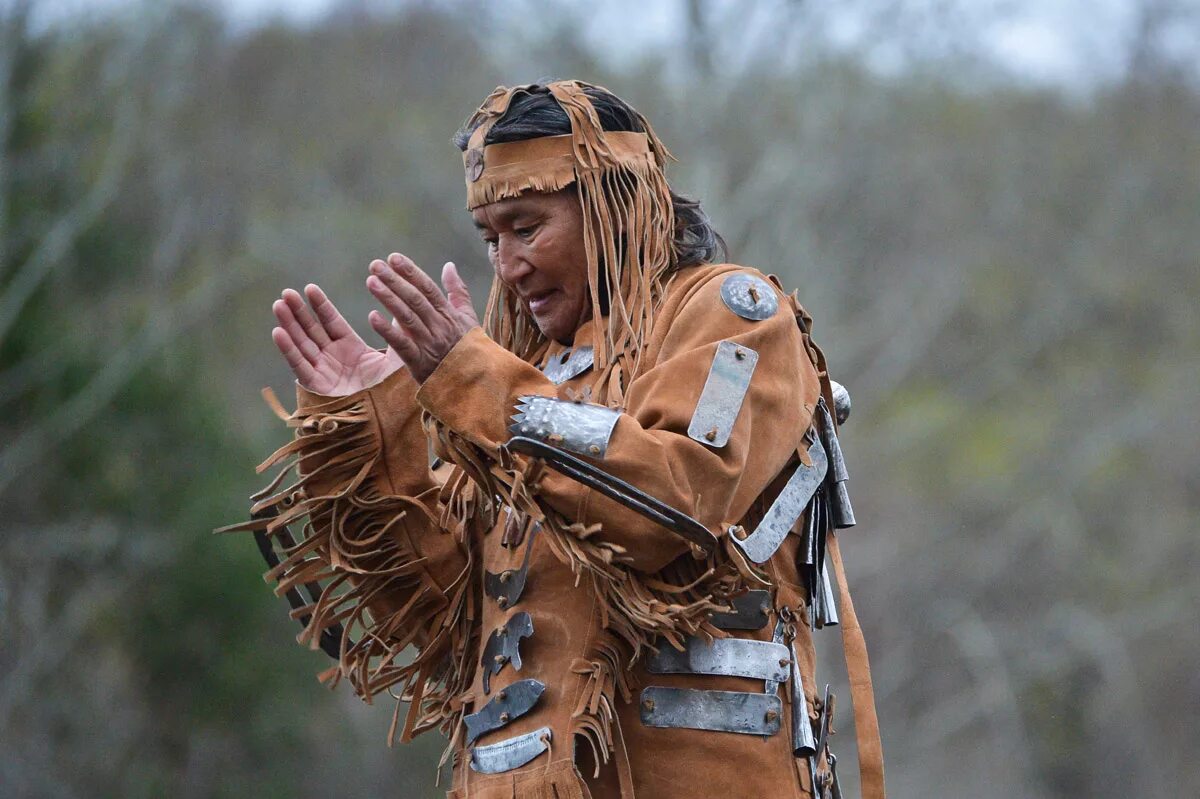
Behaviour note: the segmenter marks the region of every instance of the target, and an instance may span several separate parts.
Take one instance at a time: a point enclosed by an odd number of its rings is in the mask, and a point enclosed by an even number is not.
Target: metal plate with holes
[[[768,620],[767,613],[770,607],[770,598],[768,590],[755,590],[749,591],[731,599],[729,603],[733,608],[733,612],[712,614],[710,620],[713,625],[722,630],[758,630],[766,626]]]
[[[483,672],[483,689],[485,694],[490,693],[490,677],[501,670],[505,664],[511,662],[515,670],[519,671],[522,667],[520,652],[520,641],[534,634],[532,621],[528,612],[523,611],[513,615],[506,623],[492,632],[485,646],[481,661]]]
[[[513,435],[529,436],[562,449],[595,458],[603,458],[612,432],[620,415],[619,411],[595,404],[579,403],[535,395],[526,395],[519,398],[510,431]]]
[[[485,571],[484,578],[484,586],[486,594],[497,602],[502,609],[514,606],[521,596],[526,584],[533,547],[533,543],[540,528],[540,523],[534,523],[525,545],[525,551],[521,567],[515,570],[509,569],[496,573]]]
[[[548,749],[552,735],[550,727],[543,727],[528,733],[484,746],[474,747],[471,751],[471,769],[477,772],[488,774],[502,773],[523,766]]]
[[[810,499],[824,478],[828,465],[824,449],[818,440],[809,448],[808,453],[813,464],[809,467],[801,462],[753,532],[744,539],[733,537],[733,541],[752,562],[762,564],[774,554],[804,510]]]
[[[715,639],[710,642],[696,636],[686,639],[684,651],[680,651],[665,643],[660,644],[658,652],[647,661],[647,671],[656,674],[695,674],[733,676],[784,682],[789,676],[790,654],[786,646],[780,643],[735,638]]]
[[[512,721],[528,713],[538,702],[545,690],[545,684],[535,679],[523,679],[515,682],[501,690],[480,710],[463,718],[467,729],[467,744],[471,744],[481,735],[505,727]]]
[[[766,281],[755,276],[742,273],[729,276],[722,282],[721,293],[722,299],[729,308],[740,317],[754,321],[764,320],[774,315],[778,308],[779,303],[774,288]]]
[[[713,691],[653,686],[644,689],[641,695],[640,718],[645,726],[668,728],[685,728],[768,736],[777,734],[780,730],[782,711],[782,700],[779,696],[756,693]]]
[[[730,341],[720,341],[718,345],[705,383],[688,429],[689,437],[715,448],[723,447],[728,441],[742,405],[758,360],[757,351]]]
[[[563,384],[585,372],[594,365],[594,351],[590,345],[566,350],[552,357],[542,369],[547,378],[557,385]]]

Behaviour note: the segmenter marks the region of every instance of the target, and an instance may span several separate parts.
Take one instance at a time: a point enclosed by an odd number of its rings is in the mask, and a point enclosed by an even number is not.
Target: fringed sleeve
[[[261,464],[258,471],[283,467],[253,508],[256,518],[270,518],[264,529],[276,536],[288,525],[301,524],[302,534],[284,551],[281,563],[264,576],[279,595],[309,582],[324,584],[318,600],[292,614],[310,619],[297,640],[315,649],[324,630],[342,625],[338,665],[320,676],[331,685],[344,678],[365,701],[384,690],[412,702],[403,738],[446,723],[454,713],[453,702],[469,684],[471,633],[469,548],[461,529],[440,512],[441,481],[429,468],[427,444],[415,398],[416,384],[403,369],[379,385],[346,397],[326,397],[298,388],[298,408],[290,415],[277,408],[296,437]],[[411,660],[399,656],[410,645],[416,648]]]

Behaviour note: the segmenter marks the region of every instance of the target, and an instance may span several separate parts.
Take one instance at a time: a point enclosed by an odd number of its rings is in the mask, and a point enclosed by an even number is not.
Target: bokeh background
[[[0,599],[0,797],[432,797],[437,739],[388,750],[389,701],[370,706],[314,681],[326,658],[294,644],[297,628],[265,586],[251,538],[210,533],[245,516],[256,463],[287,436],[257,395],[266,384],[289,396],[289,376],[269,343],[269,305],[283,287],[319,281],[365,331],[367,261],[399,248],[429,267],[454,258],[482,298],[490,275],[463,206],[461,164],[448,137],[495,84],[577,76],[609,86],[645,112],[679,160],[668,174],[676,188],[702,198],[738,261],[779,275],[816,317],[816,336],[855,403],[844,437],[860,525],[842,540],[872,655],[893,797],[1180,797],[1200,795],[1200,652],[1197,514],[1200,503],[1200,69],[1200,8],[1172,0],[942,0],[543,2],[89,2],[0,0]],[[847,699],[836,630],[819,634],[823,673]],[[844,701],[837,746],[853,790],[853,727]]]

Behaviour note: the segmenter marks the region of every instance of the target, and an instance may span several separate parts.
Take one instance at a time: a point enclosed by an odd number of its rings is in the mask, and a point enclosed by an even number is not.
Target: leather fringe
[[[263,575],[279,596],[305,583],[324,583],[318,601],[292,612],[293,617],[311,617],[297,640],[315,650],[324,630],[340,622],[343,626],[338,665],[319,675],[330,687],[345,679],[366,702],[385,690],[398,700],[411,701],[401,741],[437,726],[448,732],[461,712],[452,701],[469,689],[478,641],[472,634],[476,614],[468,565],[450,586],[438,586],[430,578],[412,544],[414,537],[438,525],[454,531],[466,549],[460,526],[448,526],[415,498],[382,493],[373,478],[382,456],[366,399],[344,398],[286,415],[272,395],[267,400],[296,432],[295,439],[268,457],[256,470],[280,467],[280,472],[256,498],[252,512],[273,511],[277,513],[264,527],[270,536],[285,526],[303,521],[299,542],[282,552],[280,564]],[[401,664],[398,657],[410,644],[417,647],[412,662]],[[231,526],[227,530],[261,529],[264,525],[258,520]],[[280,487],[292,473],[295,480]]]

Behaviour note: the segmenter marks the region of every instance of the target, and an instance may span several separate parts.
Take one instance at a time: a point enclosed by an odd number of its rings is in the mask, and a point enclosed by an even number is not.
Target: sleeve
[[[409,688],[416,674],[424,679],[439,672],[435,662],[445,657],[459,633],[450,631],[465,590],[468,559],[457,531],[443,526],[438,500],[440,481],[428,464],[428,447],[421,423],[421,409],[415,399],[416,384],[403,368],[375,386],[345,397],[326,397],[297,386],[297,410],[286,418],[296,437],[261,466],[285,465],[277,484],[294,465],[297,481],[258,502],[256,512],[273,507],[278,514],[268,529],[304,519],[303,537],[286,551],[282,563],[266,575],[277,582],[277,594],[308,581],[325,583],[319,599],[306,612],[311,618],[300,640],[315,647],[322,631],[340,623],[344,630],[339,674],[349,677],[360,696],[368,697],[400,682]],[[393,665],[394,656],[411,643],[419,648],[412,665]]]
[[[767,318],[757,322],[735,314],[720,297],[723,279],[736,272],[725,272],[695,287],[670,320],[653,366],[636,378],[628,388],[626,409],[616,417],[601,458],[593,457],[600,468],[695,518],[714,533],[723,534],[744,516],[755,500],[801,448],[820,386],[792,311],[792,301],[773,288],[779,308]],[[418,391],[418,400],[434,415],[468,439],[484,447],[499,445],[509,438],[509,419],[523,396],[556,396],[556,387],[538,371],[475,331],[461,342]],[[623,548],[629,563],[639,570],[655,572],[689,549],[684,540],[614,501],[556,473],[548,473],[539,483],[539,494],[559,512],[586,525],[601,524],[599,537]],[[721,342],[752,350],[758,359],[726,443],[719,446],[691,437],[688,432]]]

